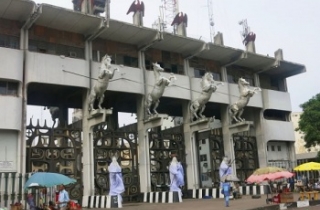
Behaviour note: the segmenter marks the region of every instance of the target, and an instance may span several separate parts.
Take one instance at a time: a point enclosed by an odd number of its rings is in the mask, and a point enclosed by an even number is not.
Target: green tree
[[[305,145],[306,148],[309,148],[318,144],[320,144],[320,93],[319,93],[306,102],[300,105],[303,111],[301,115],[299,123],[299,127],[297,130],[303,131],[305,135],[304,139],[306,144]]]

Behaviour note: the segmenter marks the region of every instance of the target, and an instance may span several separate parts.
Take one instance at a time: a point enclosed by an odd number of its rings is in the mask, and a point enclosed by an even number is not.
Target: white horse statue
[[[101,104],[103,103],[104,99],[104,94],[107,89],[109,81],[109,80],[113,78],[115,71],[119,71],[119,69],[117,68],[113,68],[115,69],[111,70],[111,62],[112,60],[110,56],[109,55],[105,55],[102,59],[100,69],[100,75],[99,73],[98,79],[95,84],[91,91],[89,101],[89,111],[92,110],[94,110],[94,107],[93,107],[95,99],[99,99],[98,108],[101,109],[102,109]]]
[[[191,123],[195,117],[197,121],[200,117],[202,119],[206,117],[202,115],[203,111],[205,110],[206,104],[209,100],[213,92],[214,92],[217,90],[217,86],[222,85],[224,84],[221,82],[220,82],[215,85],[215,81],[214,81],[212,73],[208,72],[202,77],[201,84],[202,91],[199,97],[191,103],[190,107],[191,113]]]
[[[243,115],[244,108],[248,103],[250,99],[253,95],[257,93],[257,91],[261,91],[262,90],[258,87],[256,87],[252,89],[248,88],[250,87],[250,84],[244,79],[239,77],[238,84],[240,95],[238,101],[233,104],[229,106],[229,112],[231,115],[231,123],[233,119],[237,122],[242,122],[246,120],[240,117]]]
[[[159,105],[160,101],[159,99],[163,94],[166,87],[171,83],[172,79],[176,79],[177,78],[173,75],[172,75],[168,78],[161,76],[160,72],[164,71],[164,69],[157,63],[153,63],[153,67],[155,78],[155,84],[152,90],[148,95],[146,101],[146,108],[149,115],[153,115],[152,114],[150,110],[152,104],[153,105],[154,103],[153,110],[154,114],[158,114],[158,112],[156,110]]]

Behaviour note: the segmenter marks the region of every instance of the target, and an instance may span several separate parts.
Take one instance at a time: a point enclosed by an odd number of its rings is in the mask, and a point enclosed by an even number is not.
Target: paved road
[[[230,200],[230,207],[224,207],[224,199],[184,199],[182,203],[164,204],[160,204],[138,203],[134,203],[124,204],[123,207],[124,209],[133,210],[164,210],[168,209],[179,210],[214,210],[212,209],[221,210],[225,209],[230,210],[246,210],[261,207],[275,205],[273,204],[266,204],[265,200],[267,195],[262,195],[260,199],[252,199],[251,196],[245,196],[241,199],[235,200]],[[292,210],[303,210],[301,209],[310,210],[315,210],[315,209],[319,210],[320,206],[312,206],[314,207],[299,208],[289,209]],[[294,198],[297,202],[299,196],[298,194],[294,194]]]
[[[266,204],[265,199],[266,201],[266,195],[262,195],[260,199],[252,199],[251,196],[245,196],[241,199],[235,200],[230,200],[230,207],[224,207],[224,199],[184,199],[182,203],[164,204],[158,203],[160,204],[140,203],[123,203],[123,209],[130,210],[168,210],[166,209],[173,210],[225,210],[223,209],[230,210],[245,210],[252,209],[260,207],[269,207],[276,204]],[[299,208],[292,208],[289,210],[319,210],[320,206],[311,206],[313,207]],[[299,196],[298,194],[294,194],[294,198],[297,202]]]

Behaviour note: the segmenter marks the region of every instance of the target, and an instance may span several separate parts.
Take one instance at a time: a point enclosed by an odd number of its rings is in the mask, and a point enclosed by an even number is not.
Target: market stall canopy
[[[320,170],[320,163],[314,162],[307,162],[309,163],[305,163],[298,166],[293,169],[296,171],[309,171],[316,170]]]
[[[284,178],[289,178],[295,175],[281,168],[275,167],[263,167],[265,168],[260,168],[255,171],[254,172],[246,181],[249,183],[260,183],[264,181],[272,181]]]

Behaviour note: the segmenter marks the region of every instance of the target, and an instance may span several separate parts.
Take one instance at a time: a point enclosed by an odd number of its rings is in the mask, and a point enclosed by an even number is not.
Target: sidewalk
[[[262,194],[260,199],[252,199],[251,196],[243,196],[242,199],[230,200],[230,207],[225,207],[223,199],[184,199],[182,203],[163,204],[161,203],[156,204],[144,203],[123,203],[123,209],[132,210],[164,210],[168,209],[177,210],[224,210],[222,209],[231,210],[253,210],[257,209],[262,210],[279,210],[279,204],[266,204],[266,200],[267,196]],[[290,210],[300,210],[304,209],[307,210],[311,210],[320,209],[320,205],[316,206],[301,208],[290,208]],[[298,202],[299,194],[295,193],[294,196],[294,200]],[[270,194],[269,197],[270,199]]]

